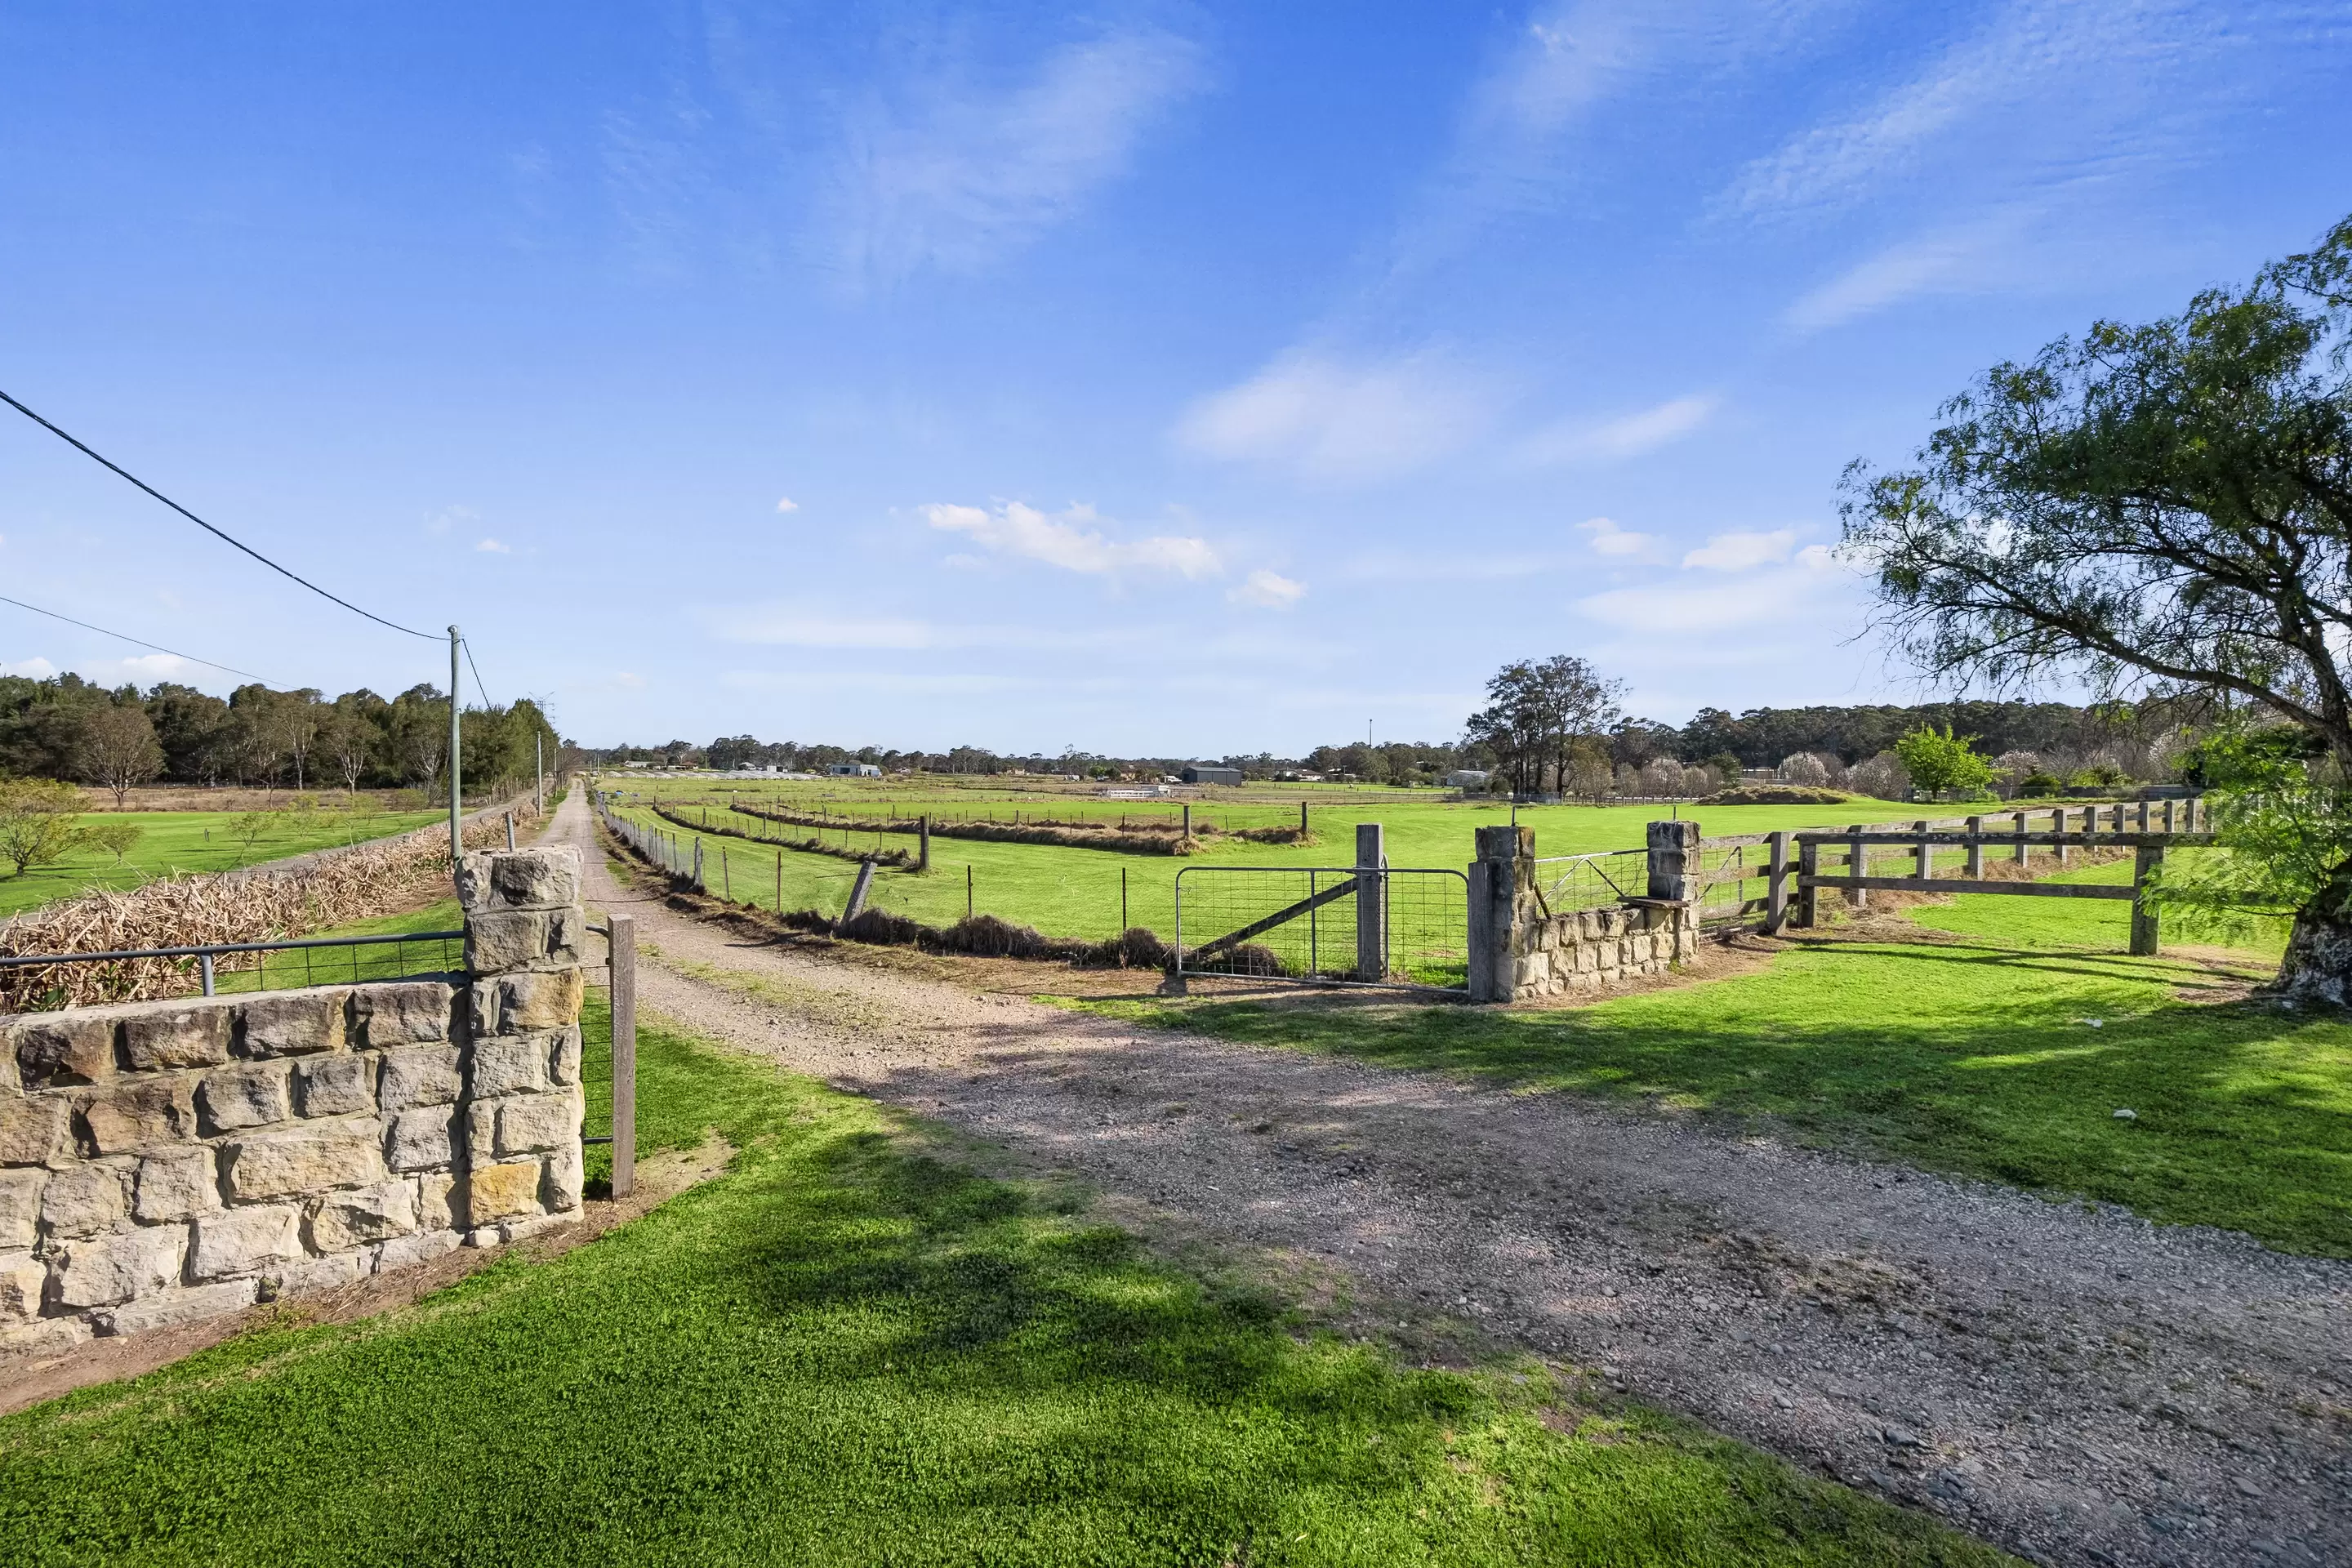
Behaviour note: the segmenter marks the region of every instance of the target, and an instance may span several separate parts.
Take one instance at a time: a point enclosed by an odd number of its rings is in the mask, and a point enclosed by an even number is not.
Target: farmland
[[[1304,798],[1313,841],[1296,844],[1237,840],[1225,832],[1201,837],[1199,852],[1186,857],[934,837],[931,871],[878,869],[868,900],[875,907],[937,925],[950,923],[971,908],[1053,935],[1098,939],[1120,930],[1123,877],[1127,924],[1172,931],[1175,876],[1187,866],[1344,867],[1352,863],[1357,823],[1381,822],[1392,866],[1460,868],[1471,859],[1474,829],[1513,820],[1508,805],[1455,802],[1429,791],[1414,795],[1307,787],[1285,790],[1287,798],[1220,799],[1194,805],[1194,825],[1230,829],[1295,827]],[[798,837],[811,832],[727,811],[730,793],[748,805],[829,814],[843,826],[814,830],[821,841],[852,851],[912,848],[911,836],[857,826],[930,813],[949,818],[1101,821],[1172,819],[1179,809],[1166,803],[1104,801],[1099,795],[961,787],[850,789],[806,784],[730,789],[724,780],[621,781],[607,777],[603,787],[623,784],[738,831]],[[742,901],[838,914],[857,871],[848,860],[693,832],[631,796],[622,814],[687,840],[704,838],[708,881]],[[1554,856],[1639,847],[1647,823],[1675,808],[1655,805],[1520,806],[1517,820],[1534,828],[1538,855]],[[1824,805],[1706,807],[1699,815],[1708,832],[1726,836],[1882,820],[1917,810],[1880,801]]]
[[[248,814],[216,811],[165,811],[93,815],[82,822],[131,822],[142,830],[137,843],[120,858],[97,847],[82,846],[58,863],[33,868],[21,875],[0,875],[0,918],[95,888],[120,888],[177,873],[221,871],[408,831],[440,819],[431,811],[276,811],[261,814],[251,824],[260,830],[248,837],[241,828]]]

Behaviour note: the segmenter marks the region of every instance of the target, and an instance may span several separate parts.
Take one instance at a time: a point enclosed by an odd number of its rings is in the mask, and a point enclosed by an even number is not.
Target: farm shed
[[[1184,768],[1181,773],[1181,782],[1187,784],[1212,784],[1239,786],[1244,780],[1241,769],[1212,764],[1192,764]]]

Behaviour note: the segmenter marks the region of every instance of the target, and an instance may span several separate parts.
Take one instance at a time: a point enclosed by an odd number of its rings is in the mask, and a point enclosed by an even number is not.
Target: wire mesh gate
[[[1467,879],[1463,872],[1442,868],[1389,868],[1199,866],[1180,869],[1175,880],[1175,974],[1223,976],[1466,992],[1468,973]]]

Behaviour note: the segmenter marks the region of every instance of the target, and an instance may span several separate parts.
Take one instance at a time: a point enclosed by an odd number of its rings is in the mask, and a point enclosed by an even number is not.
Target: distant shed
[[[1239,786],[1244,782],[1241,769],[1213,764],[1194,764],[1186,766],[1181,773],[1181,782],[1187,784],[1204,784]]]

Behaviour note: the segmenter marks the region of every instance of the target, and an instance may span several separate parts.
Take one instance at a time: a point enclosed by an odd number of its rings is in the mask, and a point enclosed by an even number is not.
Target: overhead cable
[[[396,631],[428,640],[440,640],[436,636],[415,630],[366,611],[299,575],[197,516],[1,390],[1,400],[163,504],[261,563],[310,591],[362,617]]]
[[[4,595],[0,595],[0,602],[163,654],[268,684],[266,678],[213,661],[176,652],[160,646]]]

